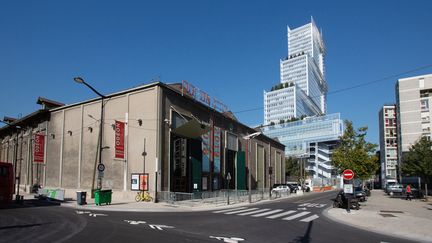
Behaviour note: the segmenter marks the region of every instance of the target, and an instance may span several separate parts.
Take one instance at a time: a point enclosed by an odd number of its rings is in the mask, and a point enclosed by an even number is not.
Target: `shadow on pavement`
[[[310,236],[313,224],[313,221],[309,221],[307,229],[304,235],[299,237],[292,242],[294,243],[307,243],[311,242],[311,240]]]
[[[37,224],[30,224],[20,225],[8,226],[0,227],[0,230],[10,229],[17,228],[23,228],[34,227],[41,226],[43,225],[39,223]]]
[[[0,210],[3,209],[12,209],[23,208],[38,207],[55,206],[59,206],[62,204],[58,201],[50,200],[28,199],[24,199],[22,202],[18,203],[14,201],[10,202],[12,203],[4,204],[0,204]]]

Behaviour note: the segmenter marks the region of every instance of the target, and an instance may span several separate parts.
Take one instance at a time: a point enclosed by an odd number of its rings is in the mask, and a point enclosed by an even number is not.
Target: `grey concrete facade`
[[[389,182],[396,182],[397,176],[396,166],[398,162],[397,148],[398,148],[397,136],[397,132],[396,105],[384,105],[379,112],[379,128],[380,150],[380,158],[381,170],[380,174],[381,180],[381,187],[385,189],[385,185]]]
[[[232,169],[227,166],[228,156],[233,158],[232,172],[237,175],[238,171],[245,170],[251,173],[253,189],[260,188],[269,188],[275,183],[282,183],[285,176],[285,165],[284,146],[278,142],[263,135],[251,139],[250,150],[247,141],[243,137],[257,131],[242,124],[232,117],[203,104],[181,92],[181,85],[167,85],[159,82],[108,95],[104,100],[103,134],[102,141],[102,162],[105,166],[102,188],[110,188],[128,198],[136,194],[130,189],[131,173],[149,173],[148,183],[149,189],[152,195],[156,191],[175,191],[173,175],[173,139],[183,136],[175,133],[177,127],[172,117],[179,115],[187,120],[195,119],[210,130],[216,127],[220,130],[220,173],[208,172],[209,182],[204,188],[204,179],[197,190],[215,190],[228,188],[223,181],[227,172]],[[27,189],[37,181],[47,188],[63,188],[72,195],[78,190],[88,190],[95,188],[96,166],[98,158],[101,99],[99,98],[78,103],[40,111],[44,114],[30,115],[28,119],[20,119],[13,123],[21,128],[18,136],[18,151],[14,145],[18,134],[13,126],[0,128],[0,160],[16,164],[21,170],[17,172],[21,179],[21,185]],[[114,153],[115,141],[114,124],[116,120],[125,122],[125,159],[115,159]],[[32,138],[35,133],[45,134],[45,162],[41,164],[32,163]],[[197,145],[189,150],[189,158],[195,153],[201,154],[201,137],[184,139],[189,146]],[[245,168],[239,168],[238,154],[246,154]],[[235,148],[228,148],[228,136],[235,139]],[[235,181],[234,189],[240,189],[242,182]],[[188,185],[185,190],[192,193],[194,186]],[[219,184],[213,189],[213,181],[216,177]],[[191,184],[192,178],[186,181]],[[18,156],[14,157],[16,149]],[[146,155],[142,156],[145,148]]]
[[[430,112],[430,108],[432,93],[432,74],[399,79],[396,85],[396,96],[397,102],[396,107],[397,111],[398,141],[398,159],[400,163],[402,159],[402,154],[408,151],[411,146],[423,136],[430,138],[431,137]]]

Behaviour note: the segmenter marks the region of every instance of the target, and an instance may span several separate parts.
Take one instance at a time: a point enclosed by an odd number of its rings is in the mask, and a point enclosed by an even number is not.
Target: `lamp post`
[[[302,190],[304,188],[304,184],[306,176],[306,168],[305,161],[309,156],[309,154],[308,153],[305,153],[298,155],[299,160],[300,158],[300,177]]]
[[[243,137],[243,139],[247,140],[248,142],[248,200],[250,204],[252,202],[251,197],[251,177],[251,171],[250,166],[251,168],[250,157],[251,144],[250,141],[251,139],[263,133],[261,132],[256,132]]]
[[[101,97],[101,110],[100,115],[101,113],[100,120],[99,140],[99,147],[98,149],[99,153],[99,157],[98,164],[102,164],[102,152],[104,148],[102,145],[103,132],[104,114],[104,100],[106,97],[95,89],[90,85],[84,81],[81,77],[76,77],[75,76],[74,81],[80,84],[83,84],[89,88],[95,93],[99,96]],[[99,191],[102,187],[102,177],[99,173],[98,176],[97,188]]]

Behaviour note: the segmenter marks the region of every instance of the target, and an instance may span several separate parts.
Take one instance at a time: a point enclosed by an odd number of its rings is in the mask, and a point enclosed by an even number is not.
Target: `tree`
[[[296,158],[292,157],[288,157],[286,158],[285,159],[285,171],[286,176],[293,177],[298,177],[300,174],[300,169],[299,160]]]
[[[356,177],[362,180],[368,179],[374,175],[379,166],[377,157],[375,154],[376,144],[370,143],[365,140],[365,137],[367,133],[367,127],[361,127],[354,131],[353,125],[351,121],[345,120],[345,129],[344,133],[340,138],[340,145],[335,150],[332,157],[332,163],[338,174],[340,174],[346,169],[350,169],[354,171]]]
[[[411,176],[417,176],[421,177],[422,181],[429,184],[432,180],[432,142],[423,136],[422,138],[409,148],[409,152],[403,156],[403,162],[401,166],[402,172],[404,175]]]

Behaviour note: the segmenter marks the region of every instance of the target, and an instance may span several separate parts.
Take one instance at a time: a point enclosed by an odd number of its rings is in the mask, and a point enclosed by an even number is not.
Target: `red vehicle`
[[[13,194],[14,192],[13,167],[11,163],[0,162],[0,204],[4,203],[8,203],[12,201]]]

